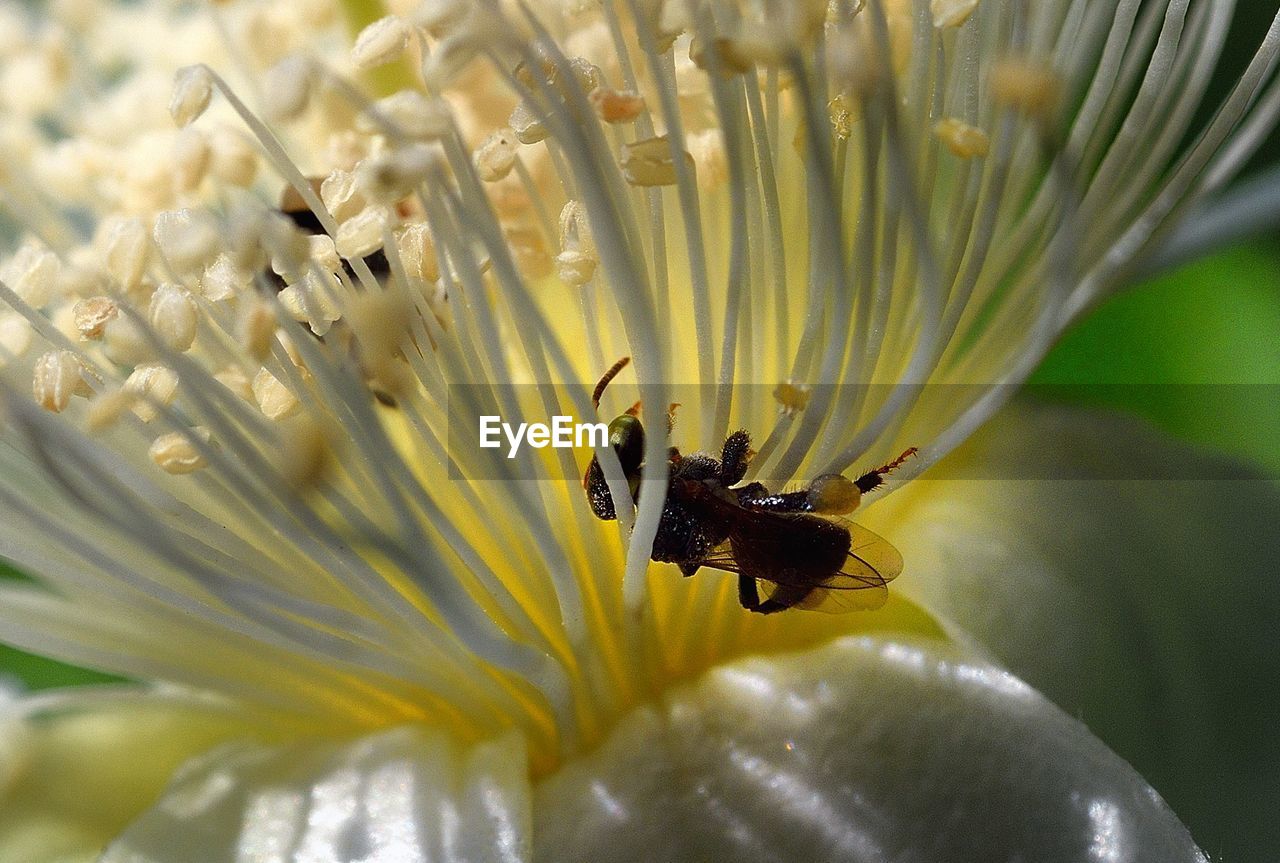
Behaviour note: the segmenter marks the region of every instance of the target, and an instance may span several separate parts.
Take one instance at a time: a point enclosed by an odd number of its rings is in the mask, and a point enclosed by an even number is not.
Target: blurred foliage
[[[1141,416],[1176,437],[1248,459],[1280,478],[1280,342],[1280,245],[1260,240],[1208,257],[1114,297],[1066,333],[1033,378],[1031,383],[1087,385],[1073,390],[1081,404],[1121,409]]]

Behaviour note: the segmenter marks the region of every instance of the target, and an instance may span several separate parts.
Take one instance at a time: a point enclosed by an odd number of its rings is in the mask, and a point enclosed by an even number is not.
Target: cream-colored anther
[[[199,117],[208,107],[212,94],[212,79],[207,68],[201,64],[181,68],[175,74],[174,85],[169,104],[169,112],[175,123],[180,127],[185,127]]]
[[[0,270],[0,279],[31,307],[39,309],[48,304],[56,292],[62,267],[58,257],[34,241],[30,239],[22,245],[14,255]]]
[[[390,211],[385,206],[371,205],[340,225],[335,241],[338,252],[342,257],[348,259],[365,256],[381,248],[383,244],[383,235],[393,220]]]
[[[152,233],[156,247],[169,266],[179,275],[193,275],[199,272],[217,256],[223,245],[221,231],[215,221],[203,210],[182,209],[175,211],[165,211],[157,214]]]
[[[320,198],[335,219],[340,223],[360,212],[368,203],[359,189],[355,173],[343,170],[333,170],[322,182],[320,188]]]
[[[985,157],[989,153],[990,141],[987,135],[980,129],[955,118],[947,118],[934,125],[934,133],[955,156],[968,159]]]
[[[100,340],[103,336],[107,323],[118,316],[119,311],[115,302],[108,297],[98,296],[76,302],[73,308],[74,324],[81,340]]]
[[[230,366],[213,374],[214,379],[244,401],[253,402],[254,396],[251,381],[243,370],[236,366]]]
[[[225,128],[218,128],[208,136],[211,153],[210,169],[214,177],[229,184],[240,187],[249,187],[257,176],[259,155],[243,134],[236,130]]]
[[[851,137],[855,117],[852,100],[844,94],[838,94],[828,104],[828,111],[833,132],[837,139],[846,141]]]
[[[148,453],[154,463],[167,473],[181,475],[192,473],[207,466],[207,461],[191,438],[196,436],[206,444],[211,440],[211,435],[207,430],[200,427],[194,427],[185,432],[172,432],[157,437],[149,447]]]
[[[308,235],[304,233],[285,217],[279,214],[271,214],[260,223],[262,247],[270,254],[270,265],[273,271],[289,280],[300,277],[310,267],[310,255],[311,249]]]
[[[557,274],[564,283],[572,287],[582,287],[590,282],[598,266],[598,255],[586,209],[579,201],[569,200],[562,209],[559,222],[561,252],[556,256]]]
[[[291,56],[280,61],[265,73],[262,84],[263,100],[263,112],[267,119],[278,122],[287,122],[297,118],[308,108],[315,82],[315,67],[310,59],[300,56]]]
[[[530,145],[538,143],[546,139],[548,132],[537,114],[522,101],[513,110],[508,120],[508,126],[522,144]]]
[[[294,320],[306,323],[316,335],[323,336],[329,331],[333,323],[342,317],[341,310],[335,300],[336,292],[341,288],[337,278],[330,273],[320,274],[309,271],[303,281],[287,287],[279,293],[279,301]]]
[[[310,261],[326,273],[338,273],[342,268],[342,262],[332,238],[325,234],[307,236]]]
[[[807,408],[812,393],[808,386],[796,384],[792,382],[785,382],[778,385],[773,392],[773,396],[780,406],[781,411],[784,415],[793,416]]]
[[[311,374],[301,353],[294,340],[292,328],[277,327],[274,337],[280,343],[291,363],[300,373],[304,380],[310,379]]]
[[[481,181],[496,182],[509,175],[516,163],[518,141],[513,130],[505,127],[490,134],[474,153],[474,163]]]
[[[104,353],[114,363],[124,366],[131,366],[152,358],[153,351],[144,334],[131,318],[122,315],[107,322],[102,342]]]
[[[43,354],[36,362],[33,372],[33,396],[40,406],[54,413],[62,412],[69,404],[73,396],[86,397],[93,392],[84,377],[82,363],[71,351],[57,350]]]
[[[419,278],[428,283],[436,281],[439,277],[439,265],[429,226],[424,222],[415,220],[396,233],[396,244],[402,264],[409,278]]]
[[[174,139],[172,150],[174,187],[180,192],[189,192],[198,188],[207,175],[212,164],[212,150],[207,135],[199,128],[185,128]]]
[[[619,90],[607,87],[597,87],[588,94],[591,103],[597,115],[603,121],[610,124],[619,124],[633,121],[641,114],[645,106],[644,98],[632,90]]]
[[[438,98],[429,98],[414,90],[401,90],[376,102],[373,107],[377,114],[394,125],[399,133],[409,138],[424,141],[436,141],[448,135],[452,128],[452,111],[447,102]],[[367,112],[357,116],[356,129],[371,135],[385,131],[376,119]]]
[[[436,44],[435,48],[423,62],[421,72],[424,85],[432,92],[442,92],[450,88],[461,73],[477,56],[482,46],[475,37],[465,32],[459,32],[445,37]]]
[[[184,352],[190,349],[196,337],[199,313],[199,309],[193,298],[182,287],[172,284],[163,284],[152,295],[149,310],[149,318],[152,329],[169,348],[179,352]]]
[[[969,18],[978,5],[978,0],[931,0],[930,9],[932,14],[934,26],[938,28],[953,28],[962,26]]]
[[[120,419],[134,404],[135,395],[122,389],[110,389],[96,394],[90,398],[86,413],[86,426],[89,431],[95,433],[103,431],[116,424]]]
[[[413,17],[414,22],[435,38],[441,39],[457,28],[465,21],[470,5],[469,0],[423,0],[417,4]]]
[[[808,503],[814,512],[833,515],[845,515],[855,511],[860,504],[861,491],[854,482],[838,474],[825,474],[818,477],[810,484],[807,494]]]
[[[30,347],[32,339],[32,333],[30,323],[22,315],[15,313],[0,315],[0,368],[5,367],[11,360],[22,357]]]
[[[397,16],[386,16],[368,25],[358,34],[351,52],[351,59],[355,68],[363,70],[378,67],[395,61],[405,52],[410,35],[410,29],[407,23]]]
[[[125,292],[136,298],[146,273],[150,258],[151,244],[149,233],[142,221],[138,219],[127,219],[115,223],[107,234],[105,244],[105,262],[107,271]]]
[[[295,413],[299,407],[299,400],[290,390],[265,368],[261,368],[252,381],[253,394],[261,412],[271,420],[281,420]]]
[[[622,145],[621,166],[625,180],[632,185],[646,187],[674,185],[677,181],[677,173],[667,136],[660,136]],[[684,160],[692,171],[694,165],[693,156],[686,151],[682,151]]]
[[[208,300],[215,302],[225,301],[241,293],[249,292],[252,281],[251,276],[235,266],[228,254],[224,252],[218,255],[204,271],[198,281],[198,287],[202,295]]]
[[[147,364],[136,367],[126,380],[123,391],[136,397],[132,407],[134,413],[144,424],[153,421],[158,414],[157,405],[164,406],[170,405],[176,396],[179,380],[177,373],[165,366],[154,364]]]
[[[392,204],[412,194],[419,185],[435,172],[439,171],[446,160],[439,145],[416,144],[376,154],[365,159],[356,167],[355,175],[357,186],[368,201],[385,204]]]
[[[992,67],[990,79],[992,95],[995,101],[1038,119],[1046,119],[1058,108],[1063,83],[1054,71],[1037,60],[1021,57],[1009,57],[998,62]]]
[[[715,54],[708,55],[708,43],[695,35],[689,47],[689,58],[696,67],[709,72],[713,61],[719,74],[726,76],[745,73],[753,68],[754,62],[750,59],[751,47],[745,44],[737,44],[729,38],[716,38],[709,43]],[[772,53],[781,54],[781,49]]]
[[[263,300],[255,298],[244,303],[240,310],[236,325],[237,339],[251,357],[260,363],[270,354],[276,328],[276,319],[269,305]]]

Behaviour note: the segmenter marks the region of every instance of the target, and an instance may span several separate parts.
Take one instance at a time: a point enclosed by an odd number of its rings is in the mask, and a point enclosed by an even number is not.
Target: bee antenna
[[[609,384],[629,363],[631,358],[628,355],[620,359],[612,366],[608,369],[597,384],[592,395],[592,403],[594,408],[598,409],[600,400],[605,390]]]

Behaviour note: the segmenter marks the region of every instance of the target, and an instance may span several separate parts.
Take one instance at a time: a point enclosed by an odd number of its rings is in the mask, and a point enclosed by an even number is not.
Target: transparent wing
[[[785,602],[790,594],[789,606],[828,613],[874,610],[884,605],[888,596],[887,583],[901,573],[903,566],[902,556],[889,542],[866,528],[841,519],[836,521],[850,532],[850,548],[841,568],[817,583],[799,600],[794,599],[794,590],[802,585],[788,578],[772,579],[758,567],[745,567],[735,555],[730,542],[716,548],[701,564],[706,567],[739,574],[745,573],[756,577],[758,593],[763,600],[776,599]]]

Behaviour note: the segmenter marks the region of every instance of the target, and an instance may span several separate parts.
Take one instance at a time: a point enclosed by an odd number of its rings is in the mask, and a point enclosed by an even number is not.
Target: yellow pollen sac
[[[1029,58],[1011,57],[1000,61],[993,68],[991,74],[992,93],[996,101],[1038,119],[1047,119],[1058,106],[1061,94],[1061,80],[1055,72],[1041,63]]]
[[[538,117],[528,106],[521,102],[512,112],[508,120],[508,125],[521,143],[528,145],[538,143],[546,139],[548,132]]]
[[[164,366],[149,364],[136,367],[125,382],[123,391],[138,398],[132,409],[143,423],[150,423],[158,415],[154,404],[167,405],[171,404],[176,394],[179,382],[178,374]]]
[[[410,32],[407,22],[395,16],[387,16],[370,24],[361,31],[351,52],[351,59],[357,69],[370,69],[393,62],[402,55],[408,44]]]
[[[495,182],[503,179],[509,175],[516,163],[518,141],[513,130],[504,127],[489,135],[475,152],[474,161],[480,179],[485,182]]]
[[[814,512],[833,515],[846,515],[857,509],[860,504],[861,491],[854,482],[838,474],[825,474],[815,479],[811,484],[808,491],[808,501]]]
[[[956,156],[967,159],[984,157],[989,153],[990,141],[987,135],[980,129],[953,118],[947,118],[934,125],[934,133],[947,147]]]
[[[82,340],[98,340],[102,338],[107,322],[118,316],[118,308],[110,298],[98,296],[78,301],[73,308],[73,314],[75,326]]]
[[[169,105],[169,112],[177,126],[185,127],[199,117],[208,107],[212,94],[212,79],[207,69],[203,66],[189,66],[178,70],[175,76],[174,86]]]
[[[621,165],[624,177],[629,184],[644,187],[673,185],[678,181],[675,163],[672,158],[668,136],[660,136],[622,145]],[[693,156],[684,150],[683,156],[690,170],[694,168]]]
[[[82,374],[83,367],[79,359],[70,351],[61,350],[48,352],[40,357],[35,364],[33,375],[33,395],[37,403],[50,412],[58,413],[65,409],[73,396],[89,396],[92,391]]]
[[[184,352],[190,348],[194,342],[197,330],[199,310],[193,299],[182,289],[175,285],[163,285],[152,295],[149,311],[150,322],[157,335],[172,349],[179,352]]]
[[[196,434],[207,443],[210,438],[208,431],[197,427],[192,429],[187,434],[175,432],[162,435],[153,441],[148,451],[153,462],[167,473],[179,475],[192,473],[207,466],[207,462],[190,439],[189,434]]]
[[[90,432],[100,432],[114,425],[127,410],[134,406],[136,395],[123,389],[116,389],[102,392],[90,399],[86,417],[86,426]]]
[[[264,415],[273,420],[281,420],[295,413],[299,407],[299,401],[293,393],[264,367],[257,374],[252,383],[252,390],[260,409]]]
[[[793,416],[806,408],[811,397],[811,393],[808,387],[789,382],[785,382],[778,385],[773,392],[774,398],[779,402],[782,412],[788,416]]]
[[[599,87],[589,93],[590,101],[598,116],[606,123],[617,124],[633,121],[644,110],[644,98],[633,91]]]

